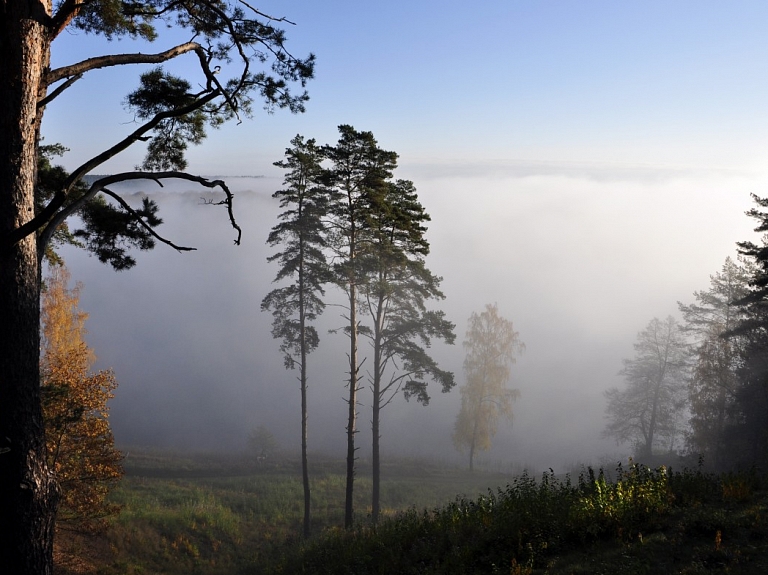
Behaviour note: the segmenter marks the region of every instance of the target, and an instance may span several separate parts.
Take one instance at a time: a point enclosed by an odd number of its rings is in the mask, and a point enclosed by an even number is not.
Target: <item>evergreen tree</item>
[[[370,240],[361,256],[367,279],[360,289],[371,324],[360,331],[371,339],[373,354],[371,381],[373,395],[372,420],[372,522],[378,522],[380,507],[380,412],[402,390],[406,399],[414,397],[425,406],[430,402],[426,384],[431,380],[440,384],[444,393],[454,386],[453,374],[439,368],[427,351],[434,339],[441,339],[450,344],[454,342],[453,324],[445,319],[443,311],[427,310],[428,300],[445,299],[439,288],[440,280],[426,268],[424,259],[430,250],[425,235],[428,215],[418,200],[414,184],[408,181],[389,182],[384,200],[376,204],[369,215]]]
[[[304,536],[309,537],[311,527],[310,516],[311,501],[307,452],[308,430],[307,384],[308,354],[318,346],[319,337],[312,323],[324,309],[325,305],[322,299],[324,292],[323,284],[331,278],[324,251],[325,243],[323,219],[328,210],[328,193],[319,183],[321,154],[313,139],[306,141],[298,134],[285,152],[286,160],[274,164],[288,171],[285,177],[286,188],[274,193],[273,197],[280,200],[280,207],[285,210],[278,218],[282,221],[274,227],[268,237],[268,244],[273,247],[282,246],[283,250],[267,259],[279,262],[280,268],[275,281],[291,280],[290,284],[273,290],[262,301],[262,310],[271,310],[273,314],[272,336],[282,340],[281,348],[287,369],[298,368],[301,398],[302,471],[304,494]]]
[[[696,302],[688,305],[678,304],[684,320],[683,331],[695,338],[692,347],[693,363],[688,392],[690,411],[690,429],[687,439],[688,449],[705,456],[705,460],[716,467],[722,467],[729,458],[725,440],[726,430],[737,423],[736,400],[739,384],[737,370],[741,362],[742,352],[742,337],[723,337],[733,330],[744,316],[743,309],[735,303],[746,296],[749,277],[749,266],[745,263],[739,265],[729,257],[722,266],[721,271],[710,277],[710,289],[693,293]]]
[[[469,319],[464,345],[466,352],[464,367],[466,382],[460,389],[462,399],[461,407],[454,426],[453,440],[457,449],[469,448],[469,469],[473,470],[475,452],[490,450],[492,438],[496,434],[498,421],[501,416],[512,419],[512,404],[520,395],[520,390],[507,388],[511,373],[511,366],[525,348],[513,326],[512,322],[500,316],[496,304],[488,304],[481,314],[473,312]]]
[[[345,528],[352,528],[354,515],[353,503],[356,450],[355,443],[360,364],[358,358],[359,323],[358,319],[360,288],[366,280],[360,256],[370,242],[370,213],[382,203],[388,188],[388,182],[396,165],[397,154],[380,148],[372,133],[358,131],[348,125],[340,125],[340,137],[336,146],[324,146],[324,154],[331,164],[325,174],[325,180],[332,195],[330,211],[329,243],[336,261],[334,268],[335,281],[346,293],[347,301],[344,332],[348,335],[350,344],[348,358],[349,373],[347,402],[348,406],[345,505]]]
[[[737,411],[734,424],[729,429],[726,438],[728,449],[735,463],[764,465],[768,463],[768,244],[765,240],[768,236],[768,199],[752,195],[757,207],[746,212],[748,216],[757,220],[758,224],[754,231],[763,234],[761,244],[748,241],[738,243],[739,252],[751,263],[748,293],[736,303],[745,314],[736,327],[727,334],[729,338],[738,338],[742,351],[741,363],[738,370],[739,386],[736,396]]]
[[[84,214],[92,204],[99,227],[84,227],[84,245],[105,249],[98,254],[120,270],[133,262],[125,257],[122,240],[145,235],[183,250],[157,234],[155,207],[148,203],[136,209],[111,189],[116,182],[143,179],[155,184],[176,177],[223,191],[222,201],[239,242],[239,231],[232,209],[232,195],[225,183],[185,173],[187,145],[200,143],[207,127],[250,115],[254,101],[262,100],[268,107],[303,111],[307,93],[292,93],[291,85],[304,85],[313,75],[314,57],[296,58],[285,48],[284,18],[271,17],[250,7],[248,3],[225,0],[122,1],[118,0],[16,0],[0,4],[0,199],[0,338],[4,343],[0,348],[0,537],[0,557],[20,574],[49,574],[52,570],[52,546],[58,487],[47,465],[40,383],[40,316],[41,260],[61,225],[74,213]],[[177,77],[160,68],[141,74],[138,88],[126,99],[138,123],[132,132],[73,170],[42,202],[37,178],[42,122],[48,105],[83,77],[106,67],[159,66],[185,56],[197,65],[184,67],[190,78]],[[106,54],[89,54],[82,60],[58,65],[54,40],[63,33],[93,34],[109,39],[166,42],[162,50],[154,53],[138,50]],[[146,145],[147,154],[139,170],[94,178],[84,190],[78,184],[128,147]],[[93,130],[110,131],[109,127],[89,126]],[[78,103],[88,106],[88,93]],[[103,97],[97,89],[89,94]]]

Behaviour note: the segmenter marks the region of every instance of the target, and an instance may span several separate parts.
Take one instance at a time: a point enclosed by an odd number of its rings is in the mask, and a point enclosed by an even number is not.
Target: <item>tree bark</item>
[[[355,466],[355,450],[357,388],[358,383],[357,346],[358,331],[357,326],[356,303],[357,292],[354,281],[350,284],[349,291],[350,313],[350,372],[348,406],[347,441],[347,456],[345,502],[345,529],[351,529],[353,525],[354,514],[353,501]]]
[[[39,314],[40,274],[35,235],[30,235],[15,243],[8,240],[13,231],[35,216],[34,192],[36,177],[38,128],[42,111],[37,108],[38,99],[45,90],[42,77],[47,64],[50,45],[45,24],[51,9],[50,0],[41,2],[21,1],[0,3],[0,159],[0,311],[0,463],[0,559],[3,565],[14,569],[14,573],[44,575],[52,573],[53,532],[58,492],[55,480],[46,465],[44,428],[40,400],[39,357]]]

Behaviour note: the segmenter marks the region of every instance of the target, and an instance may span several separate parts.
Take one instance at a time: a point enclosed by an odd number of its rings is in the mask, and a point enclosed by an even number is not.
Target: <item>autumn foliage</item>
[[[122,476],[122,455],[114,446],[114,440],[109,423],[107,401],[112,398],[117,384],[112,370],[90,372],[96,357],[84,340],[87,314],[79,309],[80,284],[69,290],[69,274],[64,266],[54,266],[46,282],[42,298],[41,317],[42,329],[41,376],[48,464],[55,473],[62,493],[57,518],[59,524],[79,529],[94,530],[103,525],[103,519],[118,510],[115,506],[106,501],[110,487]]]

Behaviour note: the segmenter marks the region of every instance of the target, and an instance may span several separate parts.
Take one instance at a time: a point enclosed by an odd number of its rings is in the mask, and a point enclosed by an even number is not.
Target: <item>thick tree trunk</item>
[[[53,528],[58,494],[55,481],[46,464],[44,429],[40,400],[39,363],[39,305],[40,273],[34,234],[12,245],[7,240],[9,233],[34,217],[34,191],[36,175],[38,112],[36,107],[49,46],[43,22],[50,11],[50,2],[5,1],[0,4],[0,162],[0,497],[0,564],[18,574],[43,575],[52,573]]]

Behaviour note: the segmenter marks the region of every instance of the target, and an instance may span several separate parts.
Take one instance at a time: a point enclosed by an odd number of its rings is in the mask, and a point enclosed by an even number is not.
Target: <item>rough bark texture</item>
[[[34,187],[36,175],[37,131],[40,119],[37,104],[40,92],[44,91],[41,80],[48,57],[49,43],[44,23],[50,11],[50,2],[5,1],[0,4],[0,157],[0,339],[0,503],[0,565],[14,568],[14,573],[44,575],[52,572],[53,529],[57,497],[56,483],[46,466],[43,418],[40,403],[39,366],[39,307],[40,273],[34,234],[12,245],[7,240],[9,234],[34,216]]]

